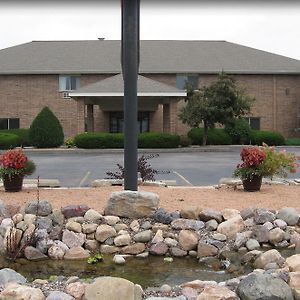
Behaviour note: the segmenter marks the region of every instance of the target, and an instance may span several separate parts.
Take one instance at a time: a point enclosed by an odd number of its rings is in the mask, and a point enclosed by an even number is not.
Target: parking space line
[[[89,170],[82,179],[79,184],[79,187],[83,187],[82,186],[89,176],[90,176],[91,172]]]
[[[175,174],[188,184],[188,185],[193,186],[193,184],[192,184],[183,176],[177,172],[175,171],[172,172]]]

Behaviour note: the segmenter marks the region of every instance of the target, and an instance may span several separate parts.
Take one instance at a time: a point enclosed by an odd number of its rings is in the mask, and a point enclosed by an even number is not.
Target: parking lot
[[[93,180],[107,178],[106,171],[116,171],[116,163],[123,164],[123,154],[121,151],[110,153],[107,151],[91,151],[87,150],[82,152],[64,151],[28,151],[27,154],[37,164],[37,170],[30,178],[37,178],[58,179],[61,185],[67,187],[83,187],[90,186]],[[202,151],[182,152],[178,151],[170,152],[151,151],[152,155],[158,152],[159,156],[148,161],[153,168],[163,172],[163,174],[158,174],[156,178],[159,179],[176,180],[177,185],[188,186],[201,186],[217,184],[222,177],[231,177],[236,164],[240,162],[239,152],[241,148],[237,147],[228,150],[204,152]],[[288,150],[300,155],[300,148],[295,147]],[[291,177],[300,178],[299,171]],[[165,171],[169,171],[168,175]],[[140,152],[139,156],[143,155]]]

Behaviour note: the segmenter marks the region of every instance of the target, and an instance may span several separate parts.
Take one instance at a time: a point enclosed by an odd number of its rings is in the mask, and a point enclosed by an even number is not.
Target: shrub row
[[[29,129],[21,128],[19,129],[14,129],[0,130],[0,134],[5,133],[9,134],[13,134],[17,136],[18,137],[17,146],[31,146],[31,145],[29,141]]]
[[[271,131],[251,130],[248,135],[247,130],[245,130],[246,134],[242,135],[235,130],[231,128],[233,130],[228,134],[229,129],[220,129],[215,128],[213,129],[209,129],[208,132],[207,145],[221,145],[240,144],[244,144],[261,145],[265,143],[271,146],[276,145],[274,146],[285,145],[285,139],[280,133]],[[188,136],[191,140],[193,145],[202,145],[203,136],[203,132],[204,132],[203,128],[193,128],[188,132]]]
[[[123,148],[124,144],[124,139],[123,134],[117,133],[103,133],[91,132],[89,133],[85,133],[79,134],[75,136],[74,141],[75,145],[79,148],[93,149],[100,148]],[[160,133],[143,133],[138,135],[138,148],[175,148],[179,146],[180,141],[180,137],[174,134]]]
[[[15,147],[18,146],[19,141],[19,137],[15,134],[7,133],[0,133],[0,149],[10,149]]]

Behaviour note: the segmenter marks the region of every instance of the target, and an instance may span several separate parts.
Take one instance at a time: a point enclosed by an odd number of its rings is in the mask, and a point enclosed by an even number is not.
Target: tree
[[[58,147],[62,145],[64,141],[64,135],[62,127],[58,119],[48,107],[44,107],[41,111],[36,117],[33,121],[30,127],[29,134],[29,139],[31,144],[36,147],[39,148]]]
[[[198,127],[203,123],[204,130],[203,141],[203,145],[206,145],[208,129],[214,127],[216,123],[223,124],[223,125],[231,121],[235,118],[240,117],[249,113],[254,99],[247,95],[243,89],[237,86],[234,79],[223,72],[219,74],[217,81],[208,86],[203,87],[198,90],[193,90],[187,85],[187,91],[188,95],[187,100],[187,105],[183,107],[179,115],[179,117],[183,122],[191,127]]]

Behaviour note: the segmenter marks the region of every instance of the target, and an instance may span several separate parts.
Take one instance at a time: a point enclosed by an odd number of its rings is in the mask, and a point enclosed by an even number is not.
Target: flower
[[[288,173],[295,173],[300,165],[296,162],[299,157],[296,157],[294,153],[289,153],[284,150],[276,151],[274,147],[270,147],[266,144],[263,144],[263,146],[252,146],[244,147],[241,151],[240,155],[243,162],[242,164],[238,164],[234,172],[234,177],[240,177],[242,180],[247,179],[251,179],[255,176],[269,177],[271,178],[275,175],[282,177],[286,177]]]
[[[24,153],[22,149],[14,149],[6,151],[4,154],[3,153],[0,157],[0,177],[7,175],[10,177],[15,176],[24,176],[32,174],[35,170],[35,165],[32,160],[28,160],[27,156]]]

